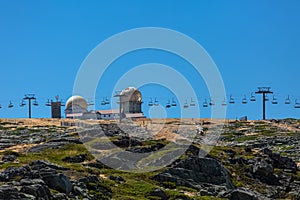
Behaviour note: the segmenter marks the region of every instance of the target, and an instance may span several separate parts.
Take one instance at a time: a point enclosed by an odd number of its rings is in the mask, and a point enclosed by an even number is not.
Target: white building
[[[120,101],[121,109],[122,113],[126,114],[127,113],[142,113],[141,108],[142,101],[142,97],[141,92],[137,89],[133,87],[129,87],[121,91],[120,96]]]
[[[101,119],[108,120],[119,119],[120,117],[119,109],[105,110],[92,111],[88,111],[88,104],[86,100],[82,97],[77,95],[69,98],[66,104],[65,114],[66,118],[90,119]],[[141,92],[137,89],[133,87],[129,87],[121,91],[120,96],[121,118],[145,118],[141,110],[142,98]]]
[[[95,113],[91,112],[88,111],[88,106],[87,102],[83,97],[79,96],[76,95],[71,97],[67,100],[66,105],[65,114],[66,118],[74,118],[87,119],[91,119],[96,118],[96,117]]]
[[[97,117],[97,119],[104,119],[106,120],[119,119],[119,110],[115,109],[111,110],[100,110],[96,111]]]

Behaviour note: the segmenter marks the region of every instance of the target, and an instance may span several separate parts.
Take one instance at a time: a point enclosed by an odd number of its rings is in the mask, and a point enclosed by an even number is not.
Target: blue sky
[[[48,98],[53,99],[57,94],[65,100],[72,95],[73,84],[81,64],[88,54],[101,42],[113,35],[129,29],[144,27],[160,27],[172,29],[183,33],[191,37],[204,47],[216,64],[222,76],[227,94],[227,99],[231,93],[235,98],[236,104],[227,106],[227,118],[234,118],[246,115],[253,119],[261,119],[261,101],[242,105],[241,101],[244,94],[249,98],[250,93],[256,91],[257,86],[270,86],[278,99],[279,105],[267,104],[267,118],[300,117],[300,111],[283,103],[286,96],[290,95],[294,101],[297,97],[300,103],[300,90],[298,82],[300,73],[299,61],[300,53],[300,2],[295,0],[285,1],[270,0],[232,1],[112,1],[30,1],[0,0],[0,62],[1,70],[0,89],[1,93],[0,98],[0,117],[27,117],[27,107],[22,108],[18,106],[25,93],[35,93],[40,106],[33,108],[33,117],[50,117],[50,107],[43,106]],[[181,59],[163,52],[151,51],[143,51],[129,54],[116,61],[114,65],[123,66],[121,71],[113,67],[107,72],[104,84],[99,83],[95,101],[97,109],[109,109],[100,105],[102,97],[111,95],[116,80],[133,67],[140,64],[153,62],[166,64],[175,68],[181,66],[189,79],[190,66]],[[143,108],[147,116],[148,112],[147,103],[150,97],[158,97],[163,104],[173,96],[170,92],[163,88],[149,85],[141,88],[145,101]],[[201,105],[204,98],[210,98],[202,78],[190,78],[197,91]],[[167,111],[169,117],[179,117],[179,107]],[[201,117],[210,117],[210,109],[201,109]],[[15,107],[11,109],[6,108],[10,100],[14,103]]]

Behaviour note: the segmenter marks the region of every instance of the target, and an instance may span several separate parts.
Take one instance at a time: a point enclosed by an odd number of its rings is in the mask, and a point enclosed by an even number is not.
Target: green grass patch
[[[0,130],[9,130],[10,128],[11,127],[7,127],[0,125]]]
[[[192,199],[190,198],[183,193],[176,190],[167,190],[165,191],[167,195],[169,198],[169,200],[173,200],[184,199]]]
[[[189,192],[193,193],[197,193],[198,191],[195,189],[183,186],[177,186],[177,189],[180,190]]]
[[[226,200],[223,198],[221,198],[209,196],[196,196],[191,199],[196,200]]]
[[[149,197],[151,192],[156,188],[157,188],[158,183],[150,178],[166,169],[161,169],[157,171],[155,171],[144,173],[132,173],[123,171],[119,171],[114,169],[101,169],[101,174],[108,176],[109,175],[117,176],[121,176],[127,181],[120,184],[116,184],[115,182],[108,180],[110,182],[112,191],[113,193],[112,199],[122,200],[133,199],[131,200],[150,199],[155,199],[155,197]]]
[[[176,183],[174,182],[162,182],[161,185],[166,188],[171,189],[175,189],[176,187]]]
[[[82,171],[85,169],[84,168],[81,164],[77,163],[67,163],[63,161],[64,158],[68,156],[74,156],[80,154],[87,154],[87,156],[86,160],[91,160],[95,158],[87,151],[87,149],[81,144],[68,144],[58,149],[46,149],[40,152],[36,153],[29,153],[21,154],[18,158],[22,164],[28,164],[35,160],[47,160],[50,162],[56,163],[56,164],[73,169],[78,171]]]
[[[23,165],[20,163],[16,163],[8,162],[10,163],[5,163],[0,165],[0,170],[4,170],[9,167],[19,167]]]
[[[250,135],[252,136],[244,136],[236,138],[235,137],[235,141],[241,142],[253,140],[257,139],[259,136],[255,135]]]

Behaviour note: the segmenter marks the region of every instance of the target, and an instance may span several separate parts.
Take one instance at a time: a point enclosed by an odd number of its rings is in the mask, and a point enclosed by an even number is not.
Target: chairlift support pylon
[[[36,106],[38,106],[38,102],[36,100],[35,94],[25,94],[25,97],[22,99],[25,100],[23,101],[28,100],[28,113],[30,119],[31,117],[31,101],[33,101],[33,105]]]
[[[262,110],[263,118],[261,119],[265,120],[266,118],[266,107],[265,102],[269,100],[268,99],[267,94],[273,94],[273,93],[270,89],[272,88],[268,87],[258,87],[258,91],[255,92],[255,94],[262,94],[262,103],[263,105]]]

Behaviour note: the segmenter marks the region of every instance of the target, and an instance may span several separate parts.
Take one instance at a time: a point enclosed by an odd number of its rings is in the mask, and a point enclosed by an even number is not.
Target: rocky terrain
[[[113,121],[85,121],[75,122],[71,120],[37,119],[0,119],[0,199],[131,199],[231,199],[235,200],[268,199],[300,199],[300,121],[293,119],[258,121],[229,121],[224,124],[218,121],[189,119],[143,120],[118,124]],[[204,133],[197,132],[196,124],[201,123]]]

